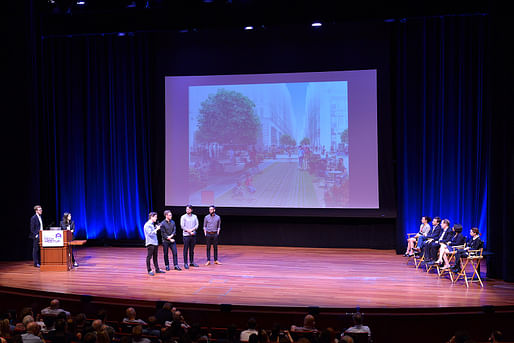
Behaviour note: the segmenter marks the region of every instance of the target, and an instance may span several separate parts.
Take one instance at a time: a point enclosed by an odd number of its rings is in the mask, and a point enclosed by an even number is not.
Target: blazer
[[[465,242],[465,237],[460,233],[455,233],[455,234],[451,240],[447,242],[447,245],[456,246],[463,245]]]
[[[428,232],[427,237],[427,239],[431,239],[436,240],[441,236],[441,226],[439,225],[432,227],[432,229]]]
[[[30,226],[30,231],[29,238],[34,239],[39,235],[39,231],[43,229],[41,226],[41,224],[37,215],[35,214],[31,217]]]
[[[449,227],[443,235],[443,231],[445,230],[441,230],[439,236],[434,240],[441,242],[446,242],[450,240],[454,234],[454,233]],[[442,238],[441,236],[442,234]]]
[[[482,248],[483,248],[483,242],[480,238],[476,238],[476,239],[471,238],[467,241],[466,246],[471,250],[478,250]]]

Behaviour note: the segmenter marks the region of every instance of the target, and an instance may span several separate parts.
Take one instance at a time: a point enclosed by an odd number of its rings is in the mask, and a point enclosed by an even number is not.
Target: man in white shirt
[[[198,267],[198,265],[194,263],[194,249],[196,242],[196,231],[198,228],[199,224],[197,216],[192,213],[193,211],[192,205],[186,205],[186,214],[182,215],[180,220],[180,224],[183,231],[183,239],[184,245],[183,249],[184,267],[185,269],[189,269],[189,266]],[[189,264],[188,261],[188,255],[189,257]]]
[[[248,342],[251,335],[254,334],[258,335],[258,331],[256,329],[256,321],[254,318],[250,318],[247,325],[248,327],[247,329],[241,332],[240,337],[240,341],[243,342]]]

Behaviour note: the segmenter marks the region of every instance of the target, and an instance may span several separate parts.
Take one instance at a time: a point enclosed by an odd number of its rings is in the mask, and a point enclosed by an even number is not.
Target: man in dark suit
[[[433,263],[437,256],[440,246],[440,242],[445,242],[450,241],[454,234],[450,227],[450,222],[447,218],[441,221],[441,227],[442,229],[439,236],[427,244],[428,259]]]
[[[43,227],[42,216],[41,218],[42,211],[42,207],[37,204],[34,208],[35,214],[31,218],[29,239],[30,237],[33,241],[32,253],[34,266],[40,268],[40,259],[39,234]]]
[[[425,258],[426,262],[429,258],[429,243],[439,238],[441,234],[441,220],[438,216],[433,219],[433,225],[431,229],[428,233],[425,239],[425,243],[423,245],[423,251]]]

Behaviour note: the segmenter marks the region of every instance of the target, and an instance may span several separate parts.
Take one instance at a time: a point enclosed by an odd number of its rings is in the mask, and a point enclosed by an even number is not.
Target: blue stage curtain
[[[98,35],[99,36],[44,37],[41,43],[41,112],[38,119],[41,182],[46,183],[42,187],[55,196],[55,207],[48,205],[59,219],[65,211],[71,212],[77,228],[76,237],[93,239],[142,239],[144,235],[142,229],[148,213],[152,210],[151,181],[151,151],[150,96],[153,81],[149,80],[153,61],[147,41],[138,36]]]
[[[487,203],[488,149],[490,137],[490,130],[485,105],[486,95],[488,15],[466,15],[429,18],[406,19],[393,23],[396,37],[395,106],[396,119],[398,194],[397,248],[399,253],[404,251],[406,233],[418,231],[421,216],[448,218],[452,224],[459,223],[463,225],[465,235],[469,235],[469,229],[475,226],[479,228],[484,241],[487,237]]]

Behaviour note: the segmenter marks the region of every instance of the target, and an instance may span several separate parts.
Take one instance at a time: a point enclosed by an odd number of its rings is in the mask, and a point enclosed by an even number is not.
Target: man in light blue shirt
[[[184,266],[185,269],[189,269],[189,266],[198,267],[198,265],[194,263],[194,249],[196,242],[196,231],[199,225],[198,219],[196,215],[192,214],[193,210],[192,205],[186,205],[186,214],[182,215],[180,220],[180,224],[183,231],[183,238],[184,246],[183,250]],[[188,261],[188,252],[189,254],[189,264]]]
[[[166,273],[159,269],[158,262],[158,245],[157,232],[160,228],[160,225],[156,225],[157,219],[157,212],[150,212],[148,216],[148,221],[144,224],[145,241],[145,245],[148,251],[146,261],[148,274],[152,276],[158,273]],[[152,258],[155,269],[155,273],[151,269],[150,262]]]

